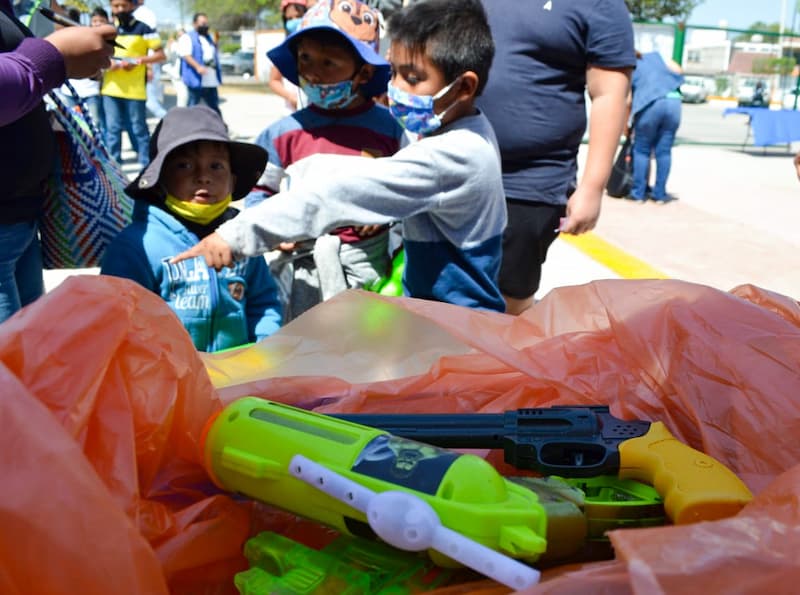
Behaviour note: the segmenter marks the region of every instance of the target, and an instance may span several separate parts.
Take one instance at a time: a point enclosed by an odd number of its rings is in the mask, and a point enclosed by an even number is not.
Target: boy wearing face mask
[[[388,91],[391,112],[412,131],[423,137],[388,158],[372,160],[357,157],[309,158],[308,170],[315,176],[236,216],[193,248],[176,257],[175,261],[202,255],[210,266],[221,267],[239,258],[265,252],[281,241],[312,237],[344,223],[380,223],[402,218],[406,263],[402,287],[408,296],[503,312],[505,305],[497,284],[506,211],[498,147],[489,121],[474,106],[474,99],[484,88],[495,48],[483,8],[478,0],[428,0],[407,6],[389,19],[393,76]]]
[[[164,61],[165,57],[158,34],[154,29],[134,18],[133,14],[136,4],[131,0],[110,0],[111,10],[118,30],[117,41],[121,47],[117,47],[110,68],[105,71],[100,93],[106,120],[106,143],[111,154],[117,161],[121,161],[121,147],[122,131],[126,130],[132,145],[137,154],[139,164],[143,167],[148,163],[147,149],[149,141],[149,132],[146,121],[146,91],[147,65]]]
[[[180,75],[188,91],[188,106],[198,105],[201,101],[220,114],[218,88],[222,81],[218,50],[209,32],[209,22],[206,13],[196,13],[193,18],[193,30],[181,36],[178,41],[178,54],[181,58]]]
[[[384,93],[389,76],[389,64],[376,53],[379,36],[379,14],[356,0],[328,0],[317,5],[306,13],[294,33],[267,55],[286,78],[299,86],[307,98],[308,106],[276,122],[261,133],[255,142],[269,151],[270,159],[264,173],[246,200],[246,206],[251,207],[305,177],[317,175],[303,165],[308,156],[322,154],[386,157],[400,149],[403,130],[386,108],[373,102],[373,97]],[[327,298],[348,288],[359,288],[375,281],[387,272],[390,262],[387,225],[341,227],[314,241],[281,244],[281,250],[269,255],[273,273],[280,279],[287,322]]]
[[[162,297],[183,323],[198,350],[212,352],[259,340],[275,332],[281,324],[280,304],[276,285],[263,258],[243,259],[217,273],[200,258],[173,265],[168,262],[172,256],[192,245],[239,212],[230,203],[244,196],[262,171],[267,159],[266,151],[252,143],[230,142],[224,122],[218,114],[206,106],[172,108],[156,127],[151,143],[152,161],[126,189],[126,193],[136,199],[134,221],[117,236],[105,251],[101,273],[130,279]]]

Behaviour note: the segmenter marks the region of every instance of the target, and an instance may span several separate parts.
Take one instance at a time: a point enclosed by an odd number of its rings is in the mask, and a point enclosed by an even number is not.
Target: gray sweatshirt
[[[222,225],[217,231],[237,255],[252,256],[266,252],[280,242],[312,238],[344,225],[377,224],[402,220],[406,263],[403,282],[405,293],[412,297],[441,301],[472,307],[504,311],[504,302],[497,285],[501,256],[501,241],[506,222],[506,210],[497,142],[488,120],[479,113],[453,121],[438,133],[421,139],[389,157],[377,159],[334,155],[318,155],[303,160],[305,174],[294,179],[291,190],[277,194]]]

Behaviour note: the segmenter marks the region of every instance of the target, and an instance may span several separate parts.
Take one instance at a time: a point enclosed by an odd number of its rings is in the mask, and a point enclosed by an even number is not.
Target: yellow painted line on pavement
[[[604,240],[592,232],[589,232],[578,236],[566,234],[559,234],[560,239],[573,246],[594,260],[605,266],[623,278],[630,279],[668,279],[668,275]]]

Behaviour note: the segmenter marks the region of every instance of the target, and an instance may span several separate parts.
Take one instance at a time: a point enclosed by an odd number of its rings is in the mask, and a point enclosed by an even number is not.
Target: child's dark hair
[[[91,13],[91,17],[96,17],[94,16],[100,17],[109,22],[109,17],[106,10],[100,6],[96,6]]]
[[[289,19],[286,14],[289,7],[294,6],[301,16],[304,15],[308,8],[305,5],[297,3],[293,3],[287,5],[282,12],[282,20],[284,28],[286,28],[286,25]]]
[[[343,49],[349,52],[355,62],[357,71],[365,63],[350,41],[341,33],[332,29],[312,29],[296,36],[291,43],[291,49],[296,61],[297,57],[297,48],[298,44],[301,39],[309,38],[326,47],[333,47]]]
[[[448,84],[467,71],[474,71],[478,77],[478,84],[475,95],[480,95],[487,82],[489,71],[494,54],[494,42],[484,9],[479,0],[427,0],[415,3],[391,15],[388,24],[388,32],[391,40],[404,46],[413,54],[426,55],[442,72]]]

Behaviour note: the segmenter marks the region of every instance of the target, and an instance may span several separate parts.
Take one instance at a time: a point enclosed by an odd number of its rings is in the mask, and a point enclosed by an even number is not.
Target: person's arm
[[[798,152],[795,156],[793,160],[794,165],[795,167],[798,178],[800,181],[800,152]]]
[[[153,50],[147,55],[139,58],[139,63],[149,65],[166,61],[166,56],[162,48],[158,48]]]
[[[256,257],[248,262],[247,292],[245,297],[246,301],[246,312],[248,327],[248,332],[251,341],[258,341],[276,332],[282,324],[282,305],[279,298],[277,285],[264,258]]]
[[[283,81],[283,76],[276,66],[273,65],[270,71],[268,85],[272,92],[286,100],[291,105],[293,109],[297,109],[297,94],[292,90],[286,87]]]
[[[673,60],[674,59],[669,58],[665,62],[668,69],[677,74],[682,74],[683,70],[680,64]]]
[[[589,231],[594,228],[599,218],[603,193],[612,168],[614,156],[624,127],[627,114],[627,100],[632,69],[615,70],[590,66],[587,71],[587,88],[592,101],[590,114],[588,152],[583,174],[575,191],[570,197],[567,204],[567,221],[561,232],[579,234]]]
[[[178,39],[177,46],[177,51],[180,58],[201,76],[203,76],[207,71],[206,67],[193,58],[192,53],[192,43],[191,38],[188,34],[184,34]]]
[[[59,86],[68,78],[86,78],[109,66],[113,48],[108,42],[116,37],[116,29],[111,26],[98,27],[71,27],[59,29],[44,39],[28,38],[23,40],[15,50],[0,54],[0,127],[15,121],[37,106],[46,93]]]
[[[201,76],[203,76],[209,70],[206,66],[200,63],[190,54],[185,55],[181,56],[183,60]]]
[[[259,255],[272,249],[281,242],[315,238],[335,228],[347,225],[387,224],[426,211],[438,205],[449,184],[461,184],[474,173],[455,169],[463,164],[452,160],[442,163],[420,143],[416,143],[390,157],[375,159],[367,157],[331,155],[316,155],[303,160],[308,172],[313,172],[286,192],[282,192],[244,211],[223,225],[190,250],[176,256],[171,263],[203,255],[208,265],[218,269],[231,264],[236,257]],[[464,163],[463,168],[473,168],[473,163]],[[448,172],[446,180],[441,176],[442,172]]]
[[[143,287],[158,294],[159,290],[156,278],[146,253],[142,246],[143,240],[141,233],[134,232],[132,228],[126,228],[106,248],[101,265],[100,274],[124,278],[134,281]]]

